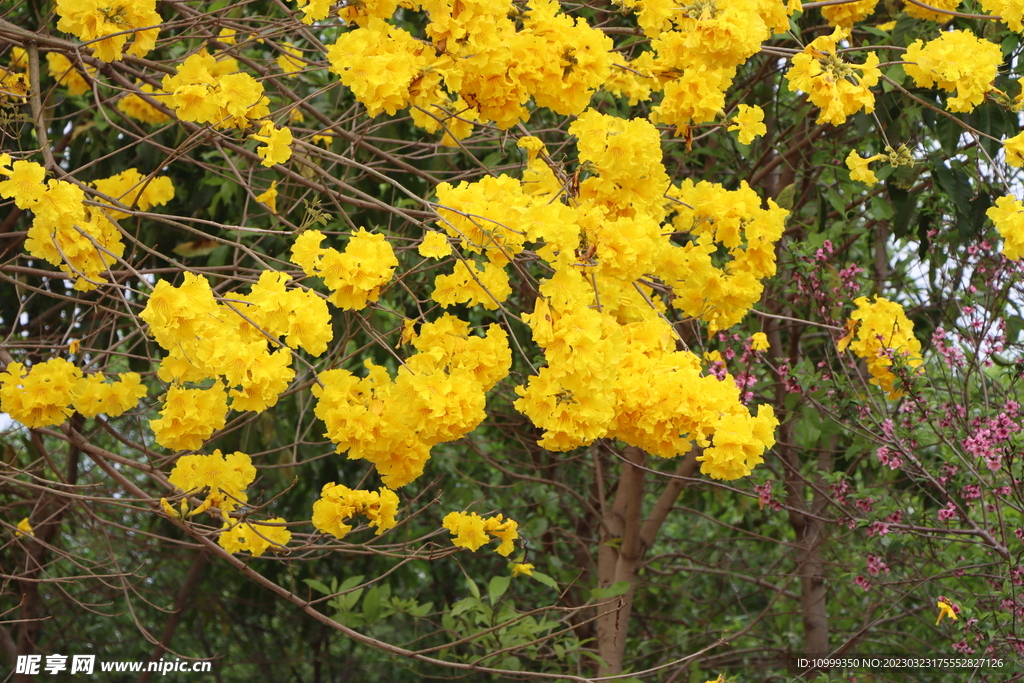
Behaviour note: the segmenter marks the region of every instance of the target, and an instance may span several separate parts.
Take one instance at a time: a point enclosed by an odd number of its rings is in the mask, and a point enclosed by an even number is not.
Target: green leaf
[[[902,64],[896,64],[887,70],[886,75],[889,79],[893,81],[898,85],[903,85],[906,78],[906,73]]]
[[[620,581],[614,583],[607,587],[603,588],[596,588],[591,591],[591,597],[597,600],[601,600],[622,595],[629,591],[631,584],[627,581]]]
[[[826,197],[831,205],[841,216],[846,217],[846,205],[839,193],[833,188],[829,188],[826,193]]]
[[[951,157],[956,154],[962,136],[964,132],[964,127],[955,117],[939,116],[934,124],[934,128],[939,142],[946,157]]]
[[[976,235],[980,233],[987,217],[986,211],[992,206],[991,198],[987,192],[982,192],[970,202],[970,223],[973,235]]]
[[[304,582],[311,588],[321,593],[329,596],[332,592],[328,586],[321,582],[317,580],[313,579],[305,579]]]
[[[343,609],[349,611],[354,609],[365,589],[360,588],[352,592],[342,596],[343,602]]]
[[[778,196],[775,201],[778,206],[785,209],[790,210],[793,208],[795,197],[796,185],[795,183],[791,183],[780,191]]]
[[[507,590],[510,584],[511,576],[495,576],[490,580],[488,588],[489,598],[492,605],[496,605],[497,603]]]
[[[891,223],[894,233],[898,238],[907,236],[917,204],[918,198],[917,194],[900,187],[890,178],[886,183],[887,192],[895,210]]]
[[[363,614],[367,623],[371,624],[377,621],[380,616],[381,610],[381,603],[380,592],[377,586],[373,586],[367,591],[365,599],[363,601]]]
[[[548,575],[535,570],[529,575],[535,580],[553,589],[558,590],[558,584],[553,578]]]
[[[409,614],[415,617],[421,618],[426,616],[433,610],[433,606],[432,602],[426,602],[428,603],[419,604],[413,607],[409,610]]]
[[[479,588],[476,584],[472,579],[467,579],[467,585],[470,592],[475,598],[480,599],[480,593]]]
[[[478,598],[466,598],[456,603],[452,608],[450,613],[453,617],[464,613],[471,609],[478,609],[482,606]]]
[[[365,577],[362,575],[347,577],[338,587],[336,592],[344,592],[362,583]]]
[[[446,631],[451,632],[456,632],[456,623],[453,617],[450,613],[446,612],[441,615],[442,626]]]

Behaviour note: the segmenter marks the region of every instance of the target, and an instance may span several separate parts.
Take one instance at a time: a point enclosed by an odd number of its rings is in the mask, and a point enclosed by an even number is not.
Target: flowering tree
[[[794,657],[851,653],[970,653],[998,659],[1021,653],[1019,426],[1019,269],[1024,210],[1011,168],[1024,165],[1014,73],[1023,6],[983,1],[980,15],[952,5],[709,0],[683,6],[646,0],[613,5],[530,2],[219,2],[61,0],[12,6],[0,21],[3,105],[0,408],[9,418],[4,445],[4,588],[12,623],[0,627],[5,658],[85,651],[107,659],[218,658],[226,677],[343,679],[357,665],[382,677],[453,672],[583,681],[624,674],[661,681],[761,668],[804,675]],[[981,668],[980,677],[1006,681],[1008,669]]]

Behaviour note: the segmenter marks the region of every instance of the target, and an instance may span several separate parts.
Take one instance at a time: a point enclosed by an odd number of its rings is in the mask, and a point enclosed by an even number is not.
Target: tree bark
[[[623,461],[622,470],[610,508],[604,510],[598,554],[598,586],[605,588],[617,582],[629,582],[629,589],[622,595],[611,599],[598,607],[597,632],[598,653],[605,664],[598,670],[601,676],[616,675],[622,672],[629,621],[638,582],[637,578],[644,554],[651,545],[685,485],[685,481],[678,478],[669,479],[647,519],[642,519],[642,505],[644,494],[646,452],[638,448],[628,446],[622,453]],[[697,470],[696,449],[683,458],[675,473],[676,477],[690,477]]]
[[[43,492],[39,497],[30,517],[34,533],[21,539],[25,552],[22,572],[16,582],[21,593],[21,600],[16,648],[16,655],[34,654],[37,650],[42,622],[45,618],[40,592],[40,584],[37,580],[46,564],[50,549],[56,544],[59,525],[70,503],[56,492]],[[74,486],[77,481],[80,450],[76,445],[68,443],[66,474],[63,483]],[[32,430],[32,441],[41,456],[55,466],[39,434]],[[33,677],[26,674],[14,674],[13,683],[28,683]],[[83,418],[77,412],[72,418],[73,424],[80,427]]]
[[[804,652],[808,655],[826,655],[830,652],[827,601],[826,571],[823,556],[825,540],[825,528],[821,516],[827,504],[827,499],[821,474],[832,469],[832,448],[823,449],[817,460],[810,506],[805,501],[806,483],[800,474],[800,459],[793,448],[791,422],[780,427],[781,436],[780,443],[785,444],[781,449],[786,466],[786,484],[789,506],[789,518],[796,535],[796,570],[801,582],[801,613],[804,630]]]

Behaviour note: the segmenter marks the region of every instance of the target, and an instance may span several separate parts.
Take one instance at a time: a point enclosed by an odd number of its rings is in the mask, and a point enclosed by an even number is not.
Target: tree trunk
[[[16,644],[16,655],[36,654],[42,623],[45,619],[38,578],[47,562],[50,548],[56,544],[59,525],[70,503],[55,492],[42,492],[30,516],[34,535],[22,538],[21,543],[25,549],[23,570],[16,582],[21,593],[18,634]],[[69,443],[66,461],[67,473],[63,483],[74,486],[77,481],[80,452],[77,446]],[[33,430],[31,434],[33,443],[41,456],[53,463],[39,434]],[[27,683],[35,677],[25,674],[14,674],[13,683]],[[84,419],[77,412],[72,418],[72,424],[79,428]]]
[[[683,478],[692,476],[697,469],[696,448],[682,459],[673,477],[667,480],[648,518],[642,519],[642,505],[644,493],[646,453],[639,448],[627,447],[622,454],[623,459],[622,470],[611,507],[604,507],[598,553],[598,585],[603,588],[618,582],[629,582],[629,589],[622,595],[611,599],[598,607],[597,632],[598,653],[605,664],[598,670],[601,676],[621,674],[622,670],[630,615],[638,582],[637,577],[645,553],[651,545],[685,485]]]
[[[828,503],[821,474],[831,470],[835,437],[829,447],[822,450],[817,460],[810,506],[805,503],[805,491],[807,484],[800,474],[800,458],[789,445],[780,448],[786,465],[786,485],[788,496],[790,522],[796,534],[796,570],[801,582],[801,613],[804,630],[804,652],[808,655],[826,655],[830,652],[828,623],[826,574],[823,554],[825,539],[825,528],[820,516]],[[781,427],[781,444],[792,444],[792,429],[788,422]]]

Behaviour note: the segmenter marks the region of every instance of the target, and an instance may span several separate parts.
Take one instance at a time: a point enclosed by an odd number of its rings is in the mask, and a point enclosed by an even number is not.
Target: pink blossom
[[[957,513],[956,509],[953,502],[949,502],[946,507],[939,510],[938,516],[941,521],[947,521],[952,519],[956,517]]]
[[[881,572],[890,572],[890,569],[886,563],[879,557],[869,554],[867,557],[867,568],[870,575],[876,576]]]

